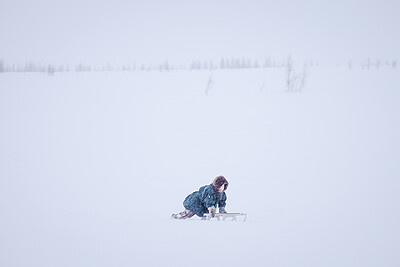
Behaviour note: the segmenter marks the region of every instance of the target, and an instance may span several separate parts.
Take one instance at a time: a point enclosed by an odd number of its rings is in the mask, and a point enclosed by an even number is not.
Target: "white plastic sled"
[[[237,221],[238,217],[242,218],[244,223],[245,220],[246,222],[247,214],[245,213],[216,213],[214,218],[215,218],[219,221],[224,221],[227,219],[229,219],[231,221]],[[209,214],[205,214],[202,219],[204,220],[208,220],[212,219],[211,215]]]

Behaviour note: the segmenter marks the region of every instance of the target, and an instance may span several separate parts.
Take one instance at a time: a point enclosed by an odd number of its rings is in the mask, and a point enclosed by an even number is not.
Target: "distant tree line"
[[[361,63],[361,67],[362,69],[379,68],[383,66],[388,66],[394,68],[396,68],[398,63],[397,64],[397,60],[388,61],[390,60],[388,60],[384,61],[379,59],[373,60],[370,58],[369,57],[366,61]],[[350,61],[349,63],[349,67],[350,69],[352,65]]]
[[[168,60],[166,60],[158,64],[147,64],[149,65],[133,63],[122,65],[117,65],[107,64],[103,66],[93,66],[89,64],[83,63],[76,64],[72,66],[68,64],[47,64],[43,63],[27,62],[23,64],[7,63],[2,59],[0,59],[0,73],[9,72],[14,72],[25,73],[30,72],[45,73],[52,75],[57,72],[69,72],[73,71],[78,72],[103,71],[138,71],[142,72],[157,71],[163,72],[168,71],[191,70],[212,70],[219,69],[223,70],[238,69],[276,68],[287,68],[289,64],[287,60],[277,61],[266,57],[264,60],[254,60],[243,58],[223,58],[217,63],[211,60],[207,61],[193,60],[188,66],[171,64]],[[366,62],[362,62],[359,66],[363,69],[368,69],[373,67],[378,68],[382,66],[388,66],[393,68],[397,68],[398,60],[387,61],[366,59],[368,60]],[[349,60],[348,65],[349,69],[354,68],[353,63]],[[316,63],[310,62],[308,65],[312,67]]]
[[[56,72],[69,72],[73,71],[78,72],[101,71],[165,71],[188,70],[203,70],[226,69],[239,69],[262,68],[283,67],[285,63],[284,62],[278,63],[276,61],[266,58],[262,63],[257,60],[231,58],[221,58],[219,64],[217,64],[211,60],[208,61],[194,60],[188,66],[171,64],[168,60],[164,61],[159,64],[147,64],[149,65],[135,63],[122,65],[115,65],[107,64],[104,66],[99,67],[84,63],[77,64],[73,66],[66,64],[47,64],[31,62],[27,62],[23,64],[10,63],[6,64],[4,60],[0,60],[0,72],[18,72],[22,73],[27,72],[33,72],[53,74]]]

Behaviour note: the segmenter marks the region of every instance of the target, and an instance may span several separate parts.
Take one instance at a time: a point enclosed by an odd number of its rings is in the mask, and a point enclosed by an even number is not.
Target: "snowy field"
[[[51,75],[0,73],[0,266],[5,267],[199,266],[344,267],[400,266],[400,69],[385,67],[369,69],[329,67],[309,67],[305,88],[300,92],[286,92],[286,73],[284,69],[217,70],[209,71],[59,73]],[[248,213],[246,222],[201,221],[197,218],[185,221],[170,220],[170,215],[183,209],[182,203],[186,195],[211,182],[218,175],[224,175],[229,181],[227,211]],[[206,93],[210,78],[212,82]]]

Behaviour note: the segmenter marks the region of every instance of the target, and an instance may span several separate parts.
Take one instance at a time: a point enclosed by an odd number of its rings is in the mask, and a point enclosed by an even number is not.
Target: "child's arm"
[[[220,213],[224,213],[226,212],[225,210],[226,202],[227,198],[225,192],[224,192],[221,199],[218,204]]]

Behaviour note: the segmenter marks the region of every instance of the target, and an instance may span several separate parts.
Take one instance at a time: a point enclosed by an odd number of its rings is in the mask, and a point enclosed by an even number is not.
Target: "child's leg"
[[[185,209],[184,211],[177,214],[172,214],[171,218],[178,219],[185,219],[190,218],[194,216],[194,212],[193,212],[189,210]]]

